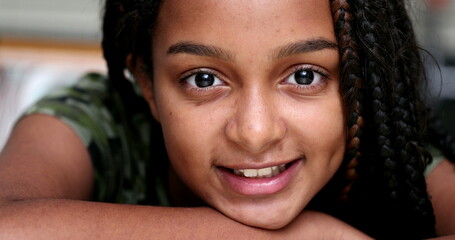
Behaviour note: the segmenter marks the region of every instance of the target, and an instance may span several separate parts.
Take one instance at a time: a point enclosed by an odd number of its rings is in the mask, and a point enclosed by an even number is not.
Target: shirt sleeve
[[[149,151],[150,133],[150,127],[147,116],[143,114],[138,114],[130,117],[134,123],[134,129],[127,128],[115,112],[125,107],[116,92],[108,91],[107,80],[104,76],[96,74],[89,74],[84,77],[73,86],[63,89],[54,92],[39,101],[25,112],[24,116],[36,113],[47,114],[58,118],[71,127],[81,139],[88,150],[94,166],[95,187],[93,200],[97,201],[136,204],[156,204],[148,199],[150,194],[146,191],[151,188],[147,184],[156,181],[150,181],[147,171],[150,157]],[[162,187],[154,186],[154,192],[162,191]]]

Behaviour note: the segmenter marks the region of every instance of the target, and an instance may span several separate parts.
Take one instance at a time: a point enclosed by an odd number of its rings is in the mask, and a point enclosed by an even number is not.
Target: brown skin
[[[222,195],[215,184],[214,192],[223,196],[203,197],[212,192],[190,182],[193,170],[188,173],[176,168],[177,174],[197,193],[216,208],[171,208],[97,203],[88,201],[93,185],[92,167],[89,154],[77,135],[66,125],[58,119],[42,115],[35,115],[24,118],[16,126],[7,145],[0,155],[0,239],[210,239],[235,238],[246,239],[371,239],[352,227],[328,215],[303,209],[309,199],[305,195],[312,196],[320,189],[338,166],[340,159],[339,152],[344,150],[344,141],[340,141],[340,145],[332,144],[326,153],[316,154],[307,149],[295,148],[296,144],[305,143],[320,148],[318,142],[304,136],[318,136],[311,131],[317,131],[324,136],[322,126],[335,128],[334,140],[344,133],[340,112],[340,98],[334,89],[338,88],[338,63],[332,50],[325,50],[315,55],[298,55],[276,62],[267,62],[265,57],[275,46],[277,38],[291,40],[296,36],[309,37],[306,33],[290,34],[294,31],[304,31],[297,28],[281,32],[287,26],[292,26],[285,16],[277,15],[277,19],[252,31],[248,39],[260,42],[263,47],[259,49],[254,42],[238,45],[225,37],[226,43],[216,41],[210,42],[236,53],[239,62],[232,62],[222,67],[241,79],[240,84],[226,77],[226,83],[220,91],[241,89],[250,93],[239,98],[242,103],[253,108],[240,108],[229,118],[226,136],[222,137],[221,147],[241,153],[245,156],[259,156],[265,153],[281,158],[275,144],[280,143],[287,152],[303,151],[309,162],[297,174],[299,180],[314,181],[311,187],[306,187],[295,195],[301,202],[297,204],[285,198],[289,192],[286,187],[276,198],[268,198],[260,204],[258,209],[248,209],[248,199],[242,196],[240,205],[245,204],[244,209],[258,215],[268,206],[284,209],[289,205],[290,213],[283,214],[276,223],[258,222],[237,214],[236,205],[230,202],[233,194]],[[332,80],[320,86],[309,101],[308,92],[301,92],[277,79],[288,79],[287,66],[282,69],[278,66],[296,62],[308,64],[316,64],[329,72]],[[167,140],[170,145],[178,148],[182,144],[172,138],[173,128],[167,120],[169,111],[173,107],[171,100],[150,91],[144,91],[156,118],[160,120],[168,134]],[[296,127],[294,123],[286,118],[286,108],[294,104],[294,108],[303,109],[313,121],[316,127],[310,128]],[[312,110],[315,104],[331,108],[334,126],[329,126]],[[438,226],[450,226],[440,232],[453,231],[453,226],[446,225],[440,215],[453,205],[441,202],[441,207],[435,207]],[[151,81],[130,63],[129,65],[145,90],[152,90]],[[162,81],[170,77],[161,71],[168,69],[165,64],[155,63],[164,68],[155,74],[161,77],[154,89],[166,87],[172,92],[175,88]],[[320,15],[315,11],[302,16],[308,17],[314,14],[328,25],[330,12],[326,3],[313,0],[313,4],[322,4],[325,10]],[[249,13],[251,24],[260,24],[269,21],[261,12]],[[321,165],[317,165],[313,159],[320,159],[328,168],[327,177],[321,177]],[[255,127],[247,123],[255,116],[269,116]],[[269,109],[264,106],[264,101],[271,98],[282,104]],[[217,197],[226,197],[230,209],[223,209],[217,202]],[[318,32],[322,24],[305,24],[305,30]],[[256,62],[256,58],[243,54],[247,50],[251,50],[265,60]],[[429,183],[429,190],[441,185],[442,178],[437,178]],[[433,202],[445,199],[444,190],[438,194],[434,191]],[[273,36],[267,36],[259,32],[266,28],[275,29]],[[274,231],[248,226],[243,223],[270,228],[280,228]],[[333,32],[324,30],[326,40],[333,40]],[[205,167],[201,174],[216,180]],[[315,180],[307,178],[309,168],[314,171]],[[243,17],[230,16],[229,22],[235,22]],[[186,117],[192,114],[189,110],[179,109]],[[181,100],[188,96],[183,89],[179,94]],[[245,2],[236,0],[237,6],[241,10]],[[275,84],[271,85],[265,81],[269,76]],[[276,131],[262,131],[272,125]],[[273,5],[284,1],[275,0],[267,2]],[[277,85],[282,94],[274,96]],[[288,188],[295,188],[296,183],[292,180]],[[293,100],[287,99],[290,94],[299,98]],[[227,106],[238,107],[228,102],[223,102]],[[192,100],[199,101],[198,95],[194,95]],[[286,5],[274,6],[274,11]],[[235,162],[249,158],[234,158]],[[270,112],[278,113],[279,118],[269,117],[277,115]],[[193,57],[199,64],[202,59]],[[170,35],[163,34],[164,41]],[[160,44],[157,38],[154,47]],[[169,46],[162,42],[163,49]],[[254,5],[261,1],[250,1]],[[324,101],[320,95],[329,99]],[[178,2],[169,0],[169,4]],[[156,50],[155,54],[164,54]],[[275,164],[273,156],[270,161]],[[220,14],[218,21],[223,20]],[[194,160],[188,159],[187,164]]]
[[[289,224],[333,175],[338,168],[344,156],[346,137],[342,101],[339,90],[339,55],[328,1],[313,0],[267,1],[242,1],[194,0],[190,2],[181,0],[167,0],[162,7],[152,45],[153,59],[153,81],[138,68],[133,70],[151,107],[153,115],[161,123],[170,160],[175,171],[191,190],[211,206],[235,220],[251,226],[277,230]],[[256,193],[250,194],[234,188],[221,172],[219,168],[240,169],[258,169],[285,164],[295,160],[296,168],[284,186],[276,187],[281,183],[269,184],[274,193],[262,193],[263,185],[247,188]],[[207,56],[192,52],[169,52],[176,44],[189,42],[220,49],[224,54]],[[322,39],[332,44],[319,49],[302,50],[280,55],[286,47],[297,43],[304,44]],[[204,71],[217,79],[209,88],[199,88],[194,82],[194,71]],[[303,70],[314,74],[313,82],[306,84],[297,84],[294,73]],[[248,181],[243,179],[236,182]]]
[[[49,116],[37,115],[24,118],[15,128],[8,144],[0,156],[0,239],[7,239],[69,239],[73,238],[122,239],[147,239],[151,237],[161,239],[191,238],[202,239],[238,238],[261,239],[289,238],[308,239],[369,239],[365,235],[344,223],[326,214],[302,210],[306,203],[327,181],[339,165],[344,149],[344,128],[342,123],[341,100],[338,91],[338,57],[336,49],[332,49],[282,58],[273,62],[263,62],[240,71],[237,66],[255,62],[253,58],[240,55],[244,51],[237,46],[229,51],[234,51],[241,62],[232,63],[236,74],[246,79],[235,86],[244,85],[245,93],[255,93],[240,96],[239,100],[245,99],[251,111],[245,108],[239,109],[231,119],[228,136],[214,136],[223,139],[223,148],[215,151],[234,151],[237,157],[222,160],[223,164],[232,164],[247,167],[257,167],[240,162],[249,159],[268,160],[267,165],[275,165],[284,160],[292,159],[301,154],[295,146],[303,141],[316,148],[320,145],[310,140],[312,135],[305,136],[297,133],[307,129],[310,133],[313,129],[307,123],[304,129],[282,117],[297,107],[311,109],[305,113],[317,110],[317,106],[327,106],[339,120],[333,126],[334,135],[330,138],[331,151],[314,158],[308,146],[303,149],[308,159],[308,167],[300,170],[290,185],[276,197],[267,196],[256,210],[247,197],[241,195],[239,205],[231,204],[232,193],[227,194],[228,206],[234,210],[226,211],[233,219],[212,208],[171,208],[109,204],[83,201],[89,199],[93,183],[92,168],[89,155],[77,135],[66,125],[59,120]],[[313,58],[312,64],[320,63],[334,81],[318,81],[313,90],[297,89],[292,82],[286,80],[292,73],[289,65],[306,63]],[[291,189],[296,189],[298,180],[305,180],[305,189],[294,196],[303,202],[294,201],[289,207],[292,211],[281,216],[263,215],[263,223],[256,223],[238,216],[239,210],[252,206],[253,214],[268,214],[265,208],[279,206],[273,210],[286,209],[288,202],[283,200],[293,197]],[[180,152],[185,145],[169,138],[176,132],[169,127],[171,119],[166,119],[170,99],[163,96],[157,96],[152,105],[159,110],[153,112],[164,126],[169,150]],[[279,45],[272,43],[280,36],[279,29],[289,18],[275,19],[277,32],[271,39],[264,38],[267,48],[255,50],[265,60],[277,47],[290,43],[281,41]],[[316,24],[306,21],[310,27],[306,30],[317,31],[316,25],[324,25],[325,35],[321,36],[334,42],[333,29],[327,4],[323,4],[325,18]],[[285,112],[279,112],[280,118],[272,118],[277,109],[285,109],[278,105],[272,109],[260,108],[270,96],[279,99],[280,104],[290,105]],[[190,159],[186,161],[192,169],[197,165],[203,166],[202,175],[212,182],[215,177],[205,170],[212,162],[196,162]],[[274,8],[263,9],[250,19],[257,24],[256,16],[262,21],[271,10],[276,10],[281,1],[272,1]],[[151,80],[132,67],[144,90],[150,89]],[[218,186],[213,189],[203,190],[215,198],[219,195],[223,196],[223,189]],[[195,113],[173,108],[181,114],[194,118]],[[250,77],[258,73],[262,80],[258,86]],[[180,169],[175,170],[189,185],[188,176]],[[248,226],[243,223],[278,229],[272,231]],[[166,82],[156,81],[156,89],[166,89]],[[170,15],[175,6],[162,11],[162,16]],[[162,41],[173,35],[166,34],[164,39],[155,39],[154,48]],[[251,128],[251,117],[259,117],[259,122]],[[175,95],[176,87],[167,85],[168,92]],[[285,154],[276,147],[278,142],[290,154]],[[192,95],[194,101],[201,102],[200,95]],[[311,118],[293,116],[308,123]],[[177,180],[172,191],[183,186]],[[262,72],[272,77],[273,81],[268,82]],[[205,158],[205,152],[192,152],[192,156],[199,154]],[[312,173],[318,176],[314,182],[309,177]],[[180,91],[180,100],[189,96]],[[152,91],[144,91],[149,101]],[[237,106],[230,102],[224,102],[224,106]],[[307,40],[307,33],[304,39],[288,39],[294,41]],[[202,40],[185,37],[179,40]],[[156,72],[166,80],[167,74]],[[222,114],[217,116],[218,120],[229,115]],[[187,148],[199,148],[188,143]],[[287,9],[297,7],[293,5],[286,5]],[[318,171],[323,167],[331,171]],[[315,18],[316,14],[311,12],[310,17]],[[178,3],[168,0],[169,5]],[[269,221],[276,216],[277,222]],[[260,168],[265,163],[257,162]],[[171,27],[159,25],[161,29]],[[197,193],[202,192],[192,186]],[[206,137],[197,135],[206,141]],[[279,124],[286,121],[286,126]],[[165,49],[169,46],[159,46]],[[271,67],[276,69],[270,72]]]
[[[316,212],[304,211],[289,225],[279,230],[272,231],[250,227],[232,220],[212,208],[181,208],[141,206],[87,202],[93,183],[92,168],[87,150],[76,135],[66,124],[55,118],[43,115],[33,115],[23,119],[17,124],[7,145],[0,155],[0,239],[150,239],[152,235],[154,239],[230,239],[234,236],[241,239],[284,239],[288,238],[309,239],[369,239],[368,237],[344,223],[328,215]]]
[[[440,235],[455,235],[455,208],[453,207],[455,202],[455,164],[452,163],[446,160],[442,162],[434,168],[427,178],[427,187],[433,206],[436,218],[437,219],[436,224],[437,233]]]

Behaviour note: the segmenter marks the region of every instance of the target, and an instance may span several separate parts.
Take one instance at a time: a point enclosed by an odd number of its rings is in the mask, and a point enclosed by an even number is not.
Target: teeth
[[[256,175],[266,177],[271,177],[272,175],[272,168],[271,167],[267,168],[259,169],[257,172],[259,173]]]
[[[259,169],[234,169],[234,174],[245,177],[250,178],[268,178],[273,177],[279,174],[285,170],[285,164],[282,164],[284,165],[270,167]]]
[[[258,171],[254,169],[247,169],[243,170],[243,173],[245,177],[257,177],[258,173]]]

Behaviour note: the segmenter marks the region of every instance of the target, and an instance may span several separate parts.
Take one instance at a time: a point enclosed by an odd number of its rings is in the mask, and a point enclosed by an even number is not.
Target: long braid
[[[405,193],[403,200],[409,200],[400,205],[403,208],[407,208],[408,213],[407,216],[408,225],[419,229],[420,233],[420,237],[429,237],[434,236],[435,232],[434,227],[435,223],[432,206],[427,193],[425,178],[423,174],[425,167],[430,160],[429,155],[423,147],[423,142],[422,125],[419,119],[423,119],[423,104],[420,99],[420,94],[418,91],[418,87],[424,79],[424,74],[421,59],[412,29],[411,23],[407,15],[403,14],[406,10],[403,1],[395,1],[390,3],[393,28],[393,42],[396,47],[394,63],[395,67],[394,77],[396,85],[393,97],[395,104],[392,117],[396,134],[395,144],[395,151],[398,153],[397,158],[403,165],[403,193]]]
[[[352,38],[354,30],[352,25],[353,19],[349,4],[346,0],[336,0],[331,3],[332,14],[334,21],[334,27],[339,46],[341,59],[340,76],[340,88],[346,108],[344,113],[347,117],[348,134],[347,139],[347,151],[345,155],[345,164],[341,168],[342,170],[346,168],[345,177],[348,181],[342,192],[341,199],[346,201],[353,183],[358,177],[356,169],[360,155],[360,140],[361,130],[363,126],[363,119],[361,115],[361,110],[362,94],[361,90],[362,86],[360,60],[357,50],[357,45]]]
[[[410,137],[406,140],[404,139],[398,142],[402,146],[396,145],[397,149],[401,149],[400,154],[401,158],[400,160],[404,162],[406,181],[409,200],[414,204],[407,204],[412,207],[410,219],[423,219],[420,223],[416,222],[415,226],[423,232],[421,236],[430,237],[435,233],[434,227],[435,221],[431,204],[426,188],[425,178],[423,174],[424,168],[431,161],[431,157],[426,150],[422,149],[424,132],[423,131],[427,126],[429,141],[435,146],[441,150],[444,155],[451,161],[455,161],[455,140],[445,131],[440,118],[433,114],[428,123],[424,121],[427,117],[422,114],[433,113],[426,109],[420,97],[419,86],[425,84],[426,77],[412,27],[409,17],[405,14],[406,8],[404,1],[395,1],[396,6],[390,15],[394,17],[396,39],[397,39],[396,45],[400,47],[397,52],[397,61],[398,69],[402,69],[402,72],[397,74],[396,78],[404,80],[397,87],[396,97],[397,101],[397,107],[396,122],[397,131],[407,133],[415,138]]]
[[[127,1],[121,0],[106,0],[103,22],[103,38],[102,42],[103,52],[108,68],[109,85],[108,85],[110,93],[121,98],[121,101],[127,103],[128,107],[117,106],[118,111],[112,111],[113,116],[121,121],[126,133],[131,136],[138,133],[130,131],[136,128],[133,116],[137,113],[142,113],[149,110],[148,105],[144,99],[136,94],[133,84],[125,78],[124,71],[126,64],[127,57],[130,53],[135,60],[138,59],[142,60],[144,69],[151,77],[151,39],[154,25],[156,21],[161,0],[131,0]],[[150,160],[146,161],[145,168],[147,182],[146,199],[152,202],[158,202],[158,198],[155,187],[156,176],[161,176],[167,173],[166,169],[168,164],[161,128],[159,124],[152,118],[151,114],[144,114],[151,126],[150,133]],[[113,104],[107,103],[106,107]],[[136,137],[130,137],[132,140]],[[165,179],[164,176],[159,179]],[[122,162],[119,166],[123,166]]]
[[[400,187],[400,166],[395,160],[395,154],[393,146],[393,130],[390,118],[393,104],[391,95],[392,79],[390,64],[392,58],[389,51],[394,51],[388,37],[389,29],[385,20],[385,3],[381,1],[371,1],[359,0],[352,3],[358,21],[356,35],[362,47],[364,62],[364,83],[365,87],[364,114],[366,125],[365,134],[362,140],[365,146],[364,161],[360,162],[359,173],[362,179],[355,190],[356,202],[359,206],[360,218],[375,216],[367,221],[359,223],[361,228],[376,237],[384,237],[396,231],[398,221],[394,221],[395,209],[398,209],[398,200],[401,196]]]
[[[337,37],[341,56],[340,87],[346,108],[346,112],[348,132],[347,147],[344,164],[340,167],[340,171],[347,168],[346,176],[348,180],[343,190],[342,200],[348,200],[342,207],[344,211],[332,211],[341,218],[375,237],[380,236],[384,230],[376,225],[376,221],[380,215],[381,211],[373,206],[378,202],[377,198],[383,196],[387,189],[378,179],[382,179],[384,171],[388,177],[393,179],[397,172],[386,172],[380,161],[385,158],[388,163],[395,164],[392,160],[393,150],[389,135],[391,131],[388,122],[388,104],[383,104],[388,97],[383,92],[383,88],[380,76],[386,76],[366,69],[377,69],[375,59],[384,66],[386,61],[376,56],[382,56],[380,50],[374,49],[372,53],[365,50],[375,45],[373,30],[365,31],[370,24],[364,24],[365,16],[361,15],[363,10],[357,2],[342,0],[333,0],[332,4],[335,32]],[[366,104],[365,108],[375,107],[375,110],[363,113],[361,104]],[[364,91],[375,92],[373,100],[371,96],[363,96]],[[378,146],[377,141],[382,143],[377,149],[370,146]],[[373,191],[378,185],[382,189],[378,191]],[[362,42],[362,48],[358,48],[358,41]],[[377,128],[382,130],[382,134],[378,134]],[[363,77],[370,82],[363,83]],[[368,154],[362,155],[361,150]],[[378,156],[382,150],[383,156]],[[359,176],[359,181],[353,181]],[[364,41],[371,41],[366,45]],[[361,136],[362,131],[367,133]],[[390,195],[396,194],[397,190]],[[369,219],[368,222],[362,219]],[[364,124],[364,115],[366,119]],[[380,136],[376,138],[371,136]]]
[[[357,10],[356,12],[359,26],[357,33],[360,40],[363,45],[365,64],[365,89],[370,93],[364,107],[371,110],[367,113],[370,117],[368,134],[372,136],[376,136],[375,139],[370,139],[371,144],[368,150],[368,157],[373,164],[371,167],[373,171],[379,173],[383,172],[383,176],[373,176],[371,177],[384,178],[385,184],[378,183],[381,189],[387,189],[389,192],[389,198],[393,201],[399,197],[397,173],[399,172],[399,167],[394,160],[394,155],[392,137],[392,131],[390,122],[391,106],[390,86],[392,81],[390,71],[388,64],[392,60],[389,52],[391,48],[387,34],[388,29],[383,20],[385,14],[382,2],[364,1],[358,1]],[[378,146],[374,149],[372,146]]]
[[[345,122],[347,127],[347,137],[346,141],[347,147],[343,161],[336,174],[326,186],[315,196],[307,207],[308,208],[326,212],[352,224],[355,220],[360,218],[353,214],[355,211],[351,206],[352,200],[356,198],[353,196],[355,185],[363,181],[356,181],[358,177],[357,168],[363,165],[358,163],[362,161],[361,146],[360,141],[364,124],[361,105],[363,100],[362,67],[360,61],[361,57],[357,49],[357,44],[353,36],[356,30],[354,25],[355,21],[349,2],[346,0],[330,0],[335,34],[337,38],[340,56],[340,77],[339,75],[340,86],[339,90],[343,98]]]
[[[414,40],[412,28],[401,30],[405,33],[393,32],[398,26],[394,24],[402,23],[403,19],[394,19],[390,17],[405,13],[403,9],[398,9],[388,2],[359,0],[350,2],[351,10],[357,20],[356,31],[356,38],[362,49],[360,53],[364,60],[364,86],[365,96],[362,101],[365,110],[364,114],[366,125],[362,139],[365,154],[360,158],[358,170],[361,180],[357,182],[353,203],[358,204],[357,211],[361,212],[358,218],[377,216],[370,222],[354,221],[362,228],[377,237],[389,236],[395,232],[409,238],[431,236],[434,232],[434,218],[424,185],[424,179],[421,174],[422,167],[420,141],[417,134],[420,129],[417,122],[420,117],[417,112],[419,101],[415,83],[411,78],[415,76],[415,71],[422,71],[420,58],[405,61],[397,57],[395,53],[400,53],[402,44],[406,42],[406,37]],[[401,97],[407,86],[411,86],[411,94],[406,98]],[[416,54],[415,43],[411,41],[409,52]],[[409,229],[411,225],[423,227],[420,229]],[[397,42],[392,41],[395,37],[400,37]],[[401,65],[396,72],[396,63]],[[337,34],[347,34],[341,31]],[[403,134],[403,129],[409,132]],[[406,74],[407,79],[401,77]],[[346,87],[342,91],[348,91]]]
[[[109,83],[110,91],[118,91],[124,101],[132,102],[128,111],[143,111],[145,102],[143,99],[138,98],[134,91],[132,84],[126,79],[123,72],[126,67],[126,59],[128,54],[132,53],[137,41],[128,41],[129,38],[135,39],[135,35],[137,35],[138,15],[134,10],[133,1],[125,2],[123,1],[114,0],[110,1],[106,1],[105,12],[103,22],[103,37],[102,44],[104,56],[106,60],[108,68]],[[125,112],[120,115],[126,114]]]

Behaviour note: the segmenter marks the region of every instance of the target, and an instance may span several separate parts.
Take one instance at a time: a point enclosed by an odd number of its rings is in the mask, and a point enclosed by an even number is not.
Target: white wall
[[[56,88],[68,85],[74,82],[82,75],[87,72],[93,71],[105,73],[106,67],[100,51],[83,51],[85,43],[89,46],[98,46],[101,38],[100,19],[103,0],[0,0],[0,150],[2,149],[10,133],[11,127],[24,110],[48,92]],[[16,38],[27,43],[40,42],[48,42],[47,48],[41,48],[32,46],[9,46],[1,43],[4,37],[13,42]],[[52,43],[58,45],[65,42],[74,43],[69,46],[80,46],[82,51],[60,48],[52,49]]]
[[[103,0],[0,0],[0,38],[3,36],[13,36],[62,40],[68,40],[80,42],[91,42],[100,40],[100,18]]]

